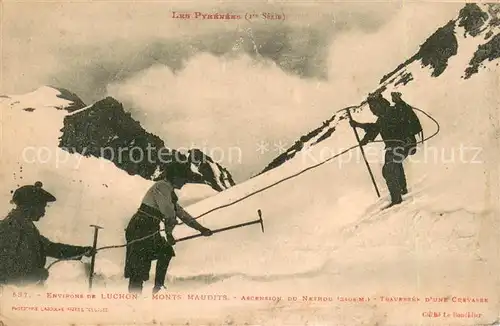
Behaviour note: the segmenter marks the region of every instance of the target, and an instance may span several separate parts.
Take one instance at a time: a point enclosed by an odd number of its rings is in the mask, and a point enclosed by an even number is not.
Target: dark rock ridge
[[[500,57],[500,34],[495,35],[490,41],[485,44],[479,46],[469,63],[469,67],[466,68],[465,73],[465,77],[466,79],[470,78],[473,74],[478,73],[480,67],[486,59],[487,60],[492,61]]]
[[[74,111],[65,117],[59,147],[71,153],[78,153],[85,156],[91,156],[103,158],[112,162],[119,168],[132,175],[139,175],[143,178],[153,180],[172,160],[188,165],[192,172],[189,176],[190,182],[207,184],[217,191],[221,191],[233,185],[234,182],[229,172],[199,150],[193,150],[196,156],[184,154],[178,151],[166,147],[164,141],[157,136],[148,132],[123,108],[122,104],[112,97],[107,97],[89,107]]]
[[[66,111],[71,112],[84,108],[87,105],[74,93],[73,93],[66,89],[58,87],[50,86],[51,87],[59,91],[61,93],[56,97],[67,100],[72,102],[72,104],[64,108]]]
[[[489,15],[481,9],[478,5],[473,3],[468,3],[470,4],[466,4],[464,8],[462,8],[459,14],[458,25],[460,27],[464,27],[465,31],[464,36],[470,35],[474,37],[480,33],[482,28],[489,17]]]
[[[459,53],[459,43],[456,32],[463,27],[463,38],[472,37],[477,38],[484,37],[485,43],[480,44],[470,60],[468,67],[465,67],[465,79],[470,78],[473,74],[477,73],[486,62],[495,60],[500,57],[500,35],[497,30],[500,25],[500,5],[492,3],[480,6],[472,3],[464,6],[458,14],[456,19],[448,22],[438,29],[423,42],[416,53],[387,74],[383,76],[378,87],[375,92],[380,93],[386,90],[388,85],[396,86],[405,85],[414,81],[414,75],[408,70],[410,64],[420,61],[421,67],[429,67],[431,71],[431,76],[437,78],[446,71],[450,59]],[[346,118],[345,113],[338,113],[330,119],[324,122],[322,126],[299,138],[297,142],[284,153],[278,156],[266,166],[261,174],[281,165],[295,156],[307,145],[312,146],[328,138],[334,133],[336,124],[341,120]],[[315,142],[311,139],[319,135]]]

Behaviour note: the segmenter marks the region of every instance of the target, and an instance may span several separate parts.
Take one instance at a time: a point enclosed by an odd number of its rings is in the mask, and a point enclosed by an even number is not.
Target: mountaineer
[[[158,292],[164,285],[166,273],[171,259],[176,255],[173,248],[175,241],[172,235],[172,231],[177,224],[177,217],[190,227],[199,231],[204,236],[212,236],[212,231],[202,226],[178,204],[178,199],[174,191],[183,187],[188,181],[187,167],[180,163],[174,162],[169,164],[146,193],[138,210],[132,217],[126,229],[126,238],[127,244],[125,268],[124,272],[125,278],[129,278],[129,292],[142,292],[143,282],[148,280],[152,261],[157,260],[153,294]],[[160,222],[164,222],[167,239],[160,235]]]
[[[48,277],[48,271],[45,267],[47,256],[62,259],[80,259],[84,255],[90,257],[95,249],[91,247],[74,246],[52,242],[40,234],[33,222],[39,221],[45,215],[47,204],[57,200],[54,196],[42,188],[42,183],[38,181],[33,185],[26,185],[19,188],[14,192],[11,202],[17,206],[10,211],[5,219],[0,222],[0,284],[14,284],[18,285],[43,284]]]
[[[394,92],[391,93],[394,106],[379,93],[370,95],[367,100],[370,110],[378,119],[373,123],[360,123],[353,120],[350,121],[351,126],[361,128],[366,132],[364,138],[360,141],[360,145],[363,146],[372,141],[380,134],[385,144],[385,155],[382,173],[387,185],[390,195],[391,202],[388,207],[402,203],[402,195],[408,193],[406,180],[403,163],[407,156],[415,154],[416,150],[416,134],[422,134],[422,127],[412,107],[405,103],[401,98],[401,93]]]

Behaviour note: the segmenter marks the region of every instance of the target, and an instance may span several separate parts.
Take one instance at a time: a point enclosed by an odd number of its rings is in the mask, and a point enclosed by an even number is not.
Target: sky
[[[3,3],[1,94],[24,94],[42,85],[52,85],[65,88],[77,94],[88,104],[109,95],[118,99],[147,130],[160,136],[170,148],[197,146],[229,168],[236,180],[240,181],[258,172],[285,148],[291,146],[295,140],[320,124],[343,106],[358,103],[367,92],[376,86],[381,77],[418,50],[418,46],[436,29],[455,17],[462,5],[454,3],[406,3],[394,2],[372,3],[301,3],[285,4],[270,2],[266,4],[201,2],[83,2]],[[239,14],[268,12],[284,14],[285,21],[271,21],[260,18],[249,21],[209,21],[172,19],[172,12],[214,12]],[[263,153],[256,151],[258,144],[269,144],[269,150]]]

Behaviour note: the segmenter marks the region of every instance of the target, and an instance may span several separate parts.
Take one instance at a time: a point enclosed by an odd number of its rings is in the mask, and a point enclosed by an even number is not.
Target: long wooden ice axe
[[[358,133],[355,127],[353,125],[352,128],[359,146],[360,150],[366,166],[371,179],[372,183],[374,186],[377,195],[380,199],[380,192],[378,188],[372,171],[370,166],[368,162],[362,145],[361,146],[361,141]],[[353,119],[350,110],[352,108],[347,108],[344,110],[346,110],[349,121],[353,121]]]
[[[261,229],[264,234],[264,226],[263,222],[262,213],[260,209],[258,211],[259,219],[235,225],[222,228],[214,230],[212,230],[212,233],[217,233],[227,231],[229,230],[247,226],[259,223],[261,225]],[[204,235],[201,234],[195,234],[197,235],[193,235],[177,239],[176,238],[176,242],[184,241],[187,240],[200,237]]]
[[[95,262],[97,244],[98,234],[99,229],[103,229],[103,228],[97,225],[91,225],[89,226],[94,228],[94,229],[93,250],[91,260],[90,272],[89,277],[89,290],[93,289],[92,288],[94,272]]]

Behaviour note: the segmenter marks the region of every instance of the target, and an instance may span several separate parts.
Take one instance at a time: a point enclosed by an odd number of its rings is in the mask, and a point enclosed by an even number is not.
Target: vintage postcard
[[[500,4],[494,2],[248,1],[9,1],[1,1],[0,148],[0,325],[371,325],[500,325]]]

